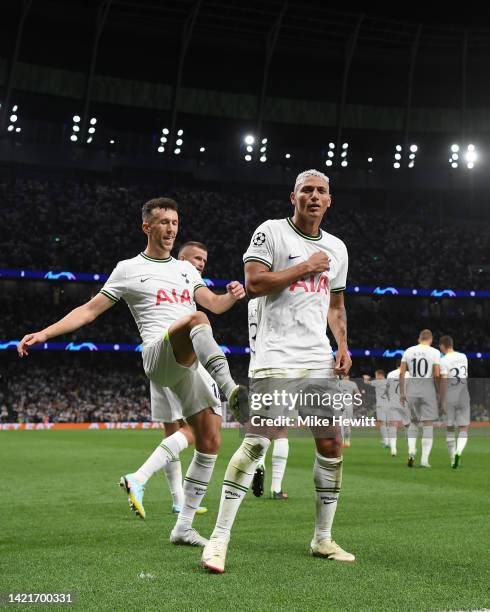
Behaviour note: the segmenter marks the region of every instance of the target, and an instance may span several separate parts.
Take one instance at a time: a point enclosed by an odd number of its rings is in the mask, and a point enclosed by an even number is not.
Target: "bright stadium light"
[[[347,156],[347,152],[345,149],[343,152],[342,150],[341,157],[343,158]]]
[[[469,144],[467,148],[468,151],[473,151],[475,150],[475,146],[473,144]]]
[[[205,150],[206,150],[204,146],[201,146],[199,150],[201,153],[205,152]]]
[[[10,120],[13,124],[14,123],[16,122],[18,117],[16,116],[18,115],[13,114],[10,116]]]
[[[330,150],[330,151],[327,152],[327,156],[331,158],[334,157],[334,152]]]
[[[72,134],[70,137],[70,140],[74,142],[75,142],[79,139],[78,138],[76,134]]]
[[[260,152],[262,153],[266,152],[266,148],[267,150],[266,146],[264,146],[260,148]]]
[[[112,145],[113,144],[115,144],[115,140],[114,139],[110,139],[109,143]]]
[[[285,156],[286,159],[290,159],[291,158],[291,154],[290,153],[286,153]]]
[[[452,162],[451,164],[452,168],[458,168],[458,163],[456,162]]]
[[[344,143],[343,143],[342,147],[343,149],[347,149],[349,146],[350,145],[346,142]]]
[[[416,153],[418,150],[418,146],[416,144],[412,144],[411,146],[410,144],[410,150],[412,153]]]
[[[466,155],[466,160],[469,162],[475,162],[477,158],[476,152],[473,150],[468,150],[467,154]]]
[[[249,134],[245,136],[244,139],[245,144],[249,145],[253,145],[255,141],[255,139],[253,135]]]
[[[87,144],[90,144],[91,143],[93,139],[92,136],[89,136],[87,139]]]
[[[343,167],[347,167],[348,165],[348,161],[344,159],[341,163],[342,168]]]
[[[181,146],[183,144],[183,140],[180,138],[176,140],[176,144],[177,146]]]
[[[367,159],[368,163],[372,163],[373,162],[373,158],[371,157],[370,157]]]
[[[12,112],[15,113],[16,113],[18,109],[18,105],[14,105],[12,108]]]
[[[265,161],[266,163],[267,159],[265,155],[262,155],[260,158],[260,162],[264,163]]]
[[[90,120],[90,125],[94,126],[95,124],[96,126],[97,121],[98,120],[94,117],[93,116]]]
[[[469,169],[473,169],[474,165],[474,163],[472,162],[468,162],[467,164],[467,168]]]
[[[401,155],[400,153],[396,153],[394,156],[395,160],[399,160],[397,161],[401,160]]]
[[[9,125],[7,129],[7,131],[11,132],[12,130],[13,132],[14,127],[13,125]]]
[[[177,136],[183,136],[184,132],[183,129],[179,129],[177,133]]]
[[[413,160],[409,162],[408,167],[409,168],[413,168],[414,166],[414,162]]]
[[[88,129],[88,133],[90,134],[94,134],[95,132],[95,127],[91,127]]]
[[[331,159],[329,159],[325,161],[326,165],[327,166],[332,166],[333,163]]]
[[[165,147],[163,146],[159,146],[157,150],[159,154],[160,153],[163,153],[165,151]]]
[[[249,145],[248,144],[246,148],[247,152],[252,153],[253,151],[253,146]]]
[[[459,154],[457,153],[453,153],[451,157],[451,161],[454,160],[458,160],[459,158]]]
[[[335,149],[335,144],[332,142],[329,143],[329,148],[331,149]]]
[[[452,144],[451,146],[451,150],[454,154],[455,153],[459,152],[460,148],[458,144]]]
[[[244,159],[248,162],[250,162],[252,160],[252,156],[250,154],[246,154]]]
[[[396,145],[395,149],[396,149],[397,152],[401,152],[402,150],[402,146],[400,145]]]
[[[75,124],[74,126],[73,124],[73,131],[75,132],[79,132],[80,130],[80,126]]]
[[[181,149],[177,147],[177,148],[174,149],[174,153],[175,155],[179,155],[181,153]]]
[[[395,169],[399,169],[400,167],[400,163],[398,162],[394,162],[393,166]]]
[[[167,142],[167,138],[164,136],[163,135],[160,139],[160,142],[164,144]]]
[[[169,134],[169,130],[168,128],[164,128],[163,127],[162,132],[164,135],[168,135]]]
[[[73,122],[75,123],[79,123],[80,121],[81,120],[79,115],[74,115],[73,118]]]
[[[411,153],[409,156],[410,161],[411,160],[414,160],[416,156],[415,157],[415,153]]]
[[[21,128],[20,127],[16,127],[15,130],[16,133],[20,133],[21,132]]]
[[[267,144],[268,140],[267,138],[263,138],[262,140],[262,144]]]

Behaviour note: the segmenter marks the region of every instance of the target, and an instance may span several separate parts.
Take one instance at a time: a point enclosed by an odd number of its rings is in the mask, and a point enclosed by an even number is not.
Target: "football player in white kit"
[[[282,490],[282,483],[286,467],[289,450],[288,432],[287,427],[279,427],[276,432],[276,436],[274,440],[271,463],[272,462],[271,499],[278,500],[285,500],[289,498],[289,494]],[[248,377],[251,378],[254,370],[255,352],[255,344],[258,326],[258,313],[259,299],[251,299],[248,303],[248,318],[249,340],[250,356]],[[261,497],[264,491],[265,469],[265,453],[257,465],[252,482],[252,488],[253,494],[257,497]]]
[[[320,229],[322,218],[331,204],[328,177],[316,170],[308,170],[298,175],[290,198],[295,211],[292,218],[266,221],[256,229],[244,258],[247,295],[259,298],[259,310],[254,369],[251,381],[258,389],[263,382],[265,389],[272,379],[287,384],[313,386],[315,379],[328,379],[323,388],[338,390],[337,375],[348,373],[351,363],[347,341],[347,328],[343,292],[345,288],[348,263],[347,248],[341,240]],[[269,447],[272,434],[247,432],[241,445],[230,460],[225,475],[216,525],[202,555],[202,566],[212,572],[224,572],[227,549],[232,526],[239,508],[252,481],[256,466]],[[339,427],[332,427],[322,436],[315,436],[316,452],[314,475],[316,494],[316,515],[314,535],[310,545],[310,554],[338,561],[352,562],[356,559],[332,540],[331,531],[341,485],[342,467],[342,440]],[[327,321],[339,347],[335,359],[326,333]]]
[[[454,350],[454,345],[452,337],[445,335],[439,339],[439,347],[443,355],[441,359],[441,377],[443,378],[441,386],[443,390],[447,429],[447,443],[452,468],[456,470],[460,463],[462,454],[468,440],[468,429],[470,422],[470,398],[468,388],[468,360],[465,354]],[[458,437],[456,442],[455,430],[456,426],[458,430]]]
[[[342,416],[347,419],[351,419],[354,417],[353,410],[353,401],[354,395],[361,396],[359,389],[355,381],[351,380],[349,374],[347,374],[340,377],[339,384],[339,388],[345,397],[345,407]],[[351,446],[351,432],[352,428],[351,425],[342,425],[342,429],[343,447],[348,448]]]
[[[192,430],[184,420],[182,403],[178,395],[170,388],[160,386],[150,381],[151,409],[152,422],[164,422],[165,439],[178,431],[185,436],[185,441],[182,437],[182,445],[189,444],[194,444],[194,438]],[[176,458],[164,464],[163,469],[166,476],[172,498],[172,510],[175,514],[180,512],[183,504],[183,494],[182,469],[179,455],[174,453]],[[189,261],[202,276],[207,262],[208,253],[207,248],[202,242],[190,241],[181,246],[177,258],[182,261]],[[218,296],[226,310],[232,307],[234,303],[233,299],[241,299],[245,297],[245,293],[242,287],[241,293],[236,293],[232,300],[229,293]],[[129,499],[130,505],[136,514],[144,518],[146,514],[143,505],[143,498],[139,500],[137,508],[134,505],[130,496]],[[131,475],[121,478],[121,484],[126,490],[126,483]],[[202,514],[208,510],[200,505],[195,514]],[[203,370],[203,376],[209,378],[209,374]],[[239,283],[233,281],[232,285],[234,289]],[[212,380],[208,381],[212,385]]]
[[[402,405],[408,404],[411,422],[407,431],[408,445],[408,467],[413,467],[416,453],[416,444],[419,426],[422,426],[422,450],[420,467],[430,468],[429,457],[433,442],[433,422],[438,419],[438,399],[440,376],[440,352],[432,347],[433,336],[431,330],[426,329],[419,332],[419,344],[411,347],[405,351],[401,361],[399,380],[400,384],[400,401]],[[408,370],[411,379],[405,383],[405,374]]]
[[[142,210],[142,229],[147,237],[147,245],[144,251],[131,259],[119,262],[100,292],[88,302],[74,309],[59,321],[38,332],[25,335],[17,347],[20,358],[27,356],[30,348],[59,335],[72,332],[91,322],[123,298],[127,303],[134,318],[143,341],[142,348],[143,367],[148,378],[157,385],[170,387],[179,398],[183,408],[183,415],[194,431],[196,448],[184,482],[184,503],[170,538],[172,543],[202,546],[207,542],[192,526],[195,513],[205,493],[215,464],[220,443],[221,407],[218,387],[227,398],[232,409],[239,410],[248,404],[247,391],[235,383],[231,376],[226,358],[213,336],[208,317],[202,312],[196,310],[195,302],[217,314],[223,311],[223,305],[217,296],[206,287],[196,269],[189,262],[176,260],[171,255],[179,224],[177,203],[169,198],[156,198],[144,203]],[[184,434],[178,431],[166,439],[138,471],[127,480],[126,485],[133,504],[138,504],[145,483],[158,468],[175,458],[187,444]],[[229,299],[234,302],[241,288],[228,288]]]
[[[400,399],[400,386],[399,382],[400,368],[400,361],[398,361],[396,369],[388,373],[387,377],[388,385],[389,407],[387,412],[388,434],[389,439],[391,456],[395,457],[397,454],[397,431],[402,427],[407,428],[410,423],[410,414],[407,407],[402,406]],[[410,377],[408,370],[405,374],[405,380]]]
[[[387,422],[387,414],[389,407],[389,397],[387,393],[387,381],[385,371],[381,369],[375,370],[375,379],[368,382],[375,388],[376,406],[376,415],[377,427],[379,428],[384,448],[388,448],[389,446]]]

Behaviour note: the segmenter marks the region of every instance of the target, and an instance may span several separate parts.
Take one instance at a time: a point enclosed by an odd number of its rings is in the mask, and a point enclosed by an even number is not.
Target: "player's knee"
[[[219,450],[221,443],[221,436],[219,431],[215,432],[209,433],[207,435],[196,441],[196,449],[200,452],[208,454],[217,454]]]
[[[340,457],[342,453],[342,437],[340,434],[331,438],[317,439],[316,444],[318,453],[324,457],[331,458]]]

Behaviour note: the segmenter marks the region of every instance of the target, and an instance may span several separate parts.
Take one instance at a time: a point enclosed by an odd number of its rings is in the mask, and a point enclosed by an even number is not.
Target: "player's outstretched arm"
[[[195,292],[194,296],[197,303],[207,309],[216,314],[222,314],[228,310],[239,300],[243,299],[245,296],[245,291],[241,283],[237,281],[233,281],[226,286],[227,292],[226,294],[216,294],[207,287],[199,287]]]
[[[17,348],[19,356],[23,357],[28,355],[28,349],[36,345],[46,342],[50,339],[57,336],[74,331],[93,321],[101,314],[109,308],[114,305],[114,301],[99,293],[88,302],[74,309],[63,318],[55,323],[38,332],[28,334],[23,337]]]
[[[407,370],[407,362],[402,361],[400,366],[399,381],[399,386],[400,404],[404,407],[406,402],[405,381],[405,374]]]
[[[324,253],[319,251],[312,255],[309,259],[294,266],[278,272],[271,272],[266,265],[255,261],[250,261],[245,264],[245,286],[248,297],[253,298],[259,297],[281,291],[293,283],[304,277],[312,274],[324,272],[329,269],[329,257]]]
[[[347,318],[343,292],[331,293],[330,304],[328,314],[328,325],[334,336],[337,344],[337,350],[335,364],[335,373],[344,375],[348,373],[352,365],[352,361],[348,350],[347,335]]]

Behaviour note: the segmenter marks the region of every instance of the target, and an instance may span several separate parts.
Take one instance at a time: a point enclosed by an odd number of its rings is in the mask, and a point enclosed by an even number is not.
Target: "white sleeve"
[[[408,353],[408,348],[404,353],[401,359],[402,364],[403,363],[407,363],[408,361],[409,356]]]
[[[101,293],[110,299],[115,302],[119,302],[127,292],[127,278],[123,262],[119,262],[104,285],[100,292]]]
[[[434,360],[433,364],[436,365],[440,365],[441,363],[440,354],[438,350],[436,349],[434,349]]]
[[[253,235],[249,246],[243,257],[243,262],[255,261],[266,265],[269,269],[273,267],[274,253],[274,244],[270,224],[267,220],[256,229]]]
[[[348,268],[348,255],[347,248],[342,241],[343,251],[343,255],[340,262],[339,269],[336,275],[332,280],[331,287],[331,291],[332,293],[344,291],[346,287],[347,276]]]

